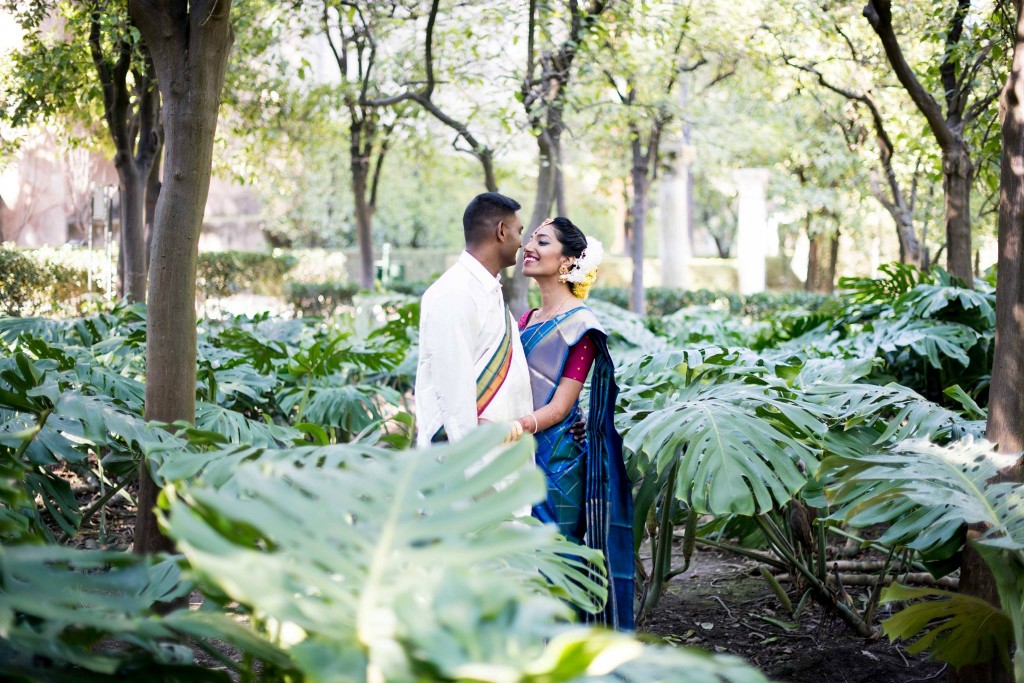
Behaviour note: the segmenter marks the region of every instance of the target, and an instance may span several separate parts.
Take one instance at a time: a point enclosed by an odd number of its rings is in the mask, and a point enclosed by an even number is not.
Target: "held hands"
[[[536,434],[539,430],[539,423],[536,416],[532,413],[509,423],[509,430],[504,443],[510,443],[516,441],[525,433]],[[580,444],[585,443],[587,436],[587,428],[586,417],[581,415],[580,419],[572,424],[569,428],[569,432],[574,440]]]
[[[509,425],[509,431],[503,443],[512,443],[518,440],[524,432],[522,424],[517,420],[513,420]]]

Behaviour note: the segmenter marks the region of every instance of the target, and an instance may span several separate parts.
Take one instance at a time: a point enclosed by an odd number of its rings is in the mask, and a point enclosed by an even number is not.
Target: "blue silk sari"
[[[632,630],[634,625],[633,604],[634,589],[633,508],[631,485],[625,470],[622,453],[622,441],[614,426],[614,408],[618,393],[605,333],[591,311],[585,307],[579,307],[522,330],[521,335],[529,366],[535,410],[549,403],[557,387],[571,348],[589,332],[597,350],[590,379],[590,400],[586,441],[582,444],[575,442],[568,428],[580,418],[581,410],[578,402],[563,421],[537,434],[536,464],[545,474],[548,484],[548,499],[534,508],[533,515],[539,520],[557,525],[561,533],[574,542],[601,550],[605,554],[610,582],[608,599],[603,613],[595,616],[598,622],[621,630]]]

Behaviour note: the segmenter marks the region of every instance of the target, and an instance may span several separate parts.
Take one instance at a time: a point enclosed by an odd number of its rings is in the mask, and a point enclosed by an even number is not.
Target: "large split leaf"
[[[754,514],[787,502],[807,481],[798,463],[816,464],[819,452],[813,439],[824,434],[827,413],[805,401],[781,394],[766,384],[747,384],[736,381],[706,384],[693,383],[669,398],[663,407],[651,402],[650,409],[638,400],[633,407],[637,412],[624,437],[624,446],[654,464],[659,473],[678,461],[680,465],[675,485],[676,496],[701,513],[725,514],[729,513]]]
[[[545,494],[543,476],[530,465],[533,443],[527,440],[503,449],[497,429],[481,429],[457,444],[424,451],[398,452],[358,447],[331,467],[316,459],[266,456],[273,451],[249,452],[249,459],[234,459],[232,477],[212,477],[210,456],[191,484],[172,484],[166,526],[197,572],[231,598],[251,608],[260,618],[272,620],[293,636],[292,653],[307,666],[365,659],[369,668],[389,669],[396,647],[419,632],[418,623],[400,618],[403,606],[428,605],[453,577],[459,577],[465,610],[484,593],[504,595],[497,586],[516,586],[517,596],[555,592],[592,611],[603,604],[607,581],[579,561],[604,564],[595,552],[557,540],[552,529],[531,523],[507,521],[512,510],[525,510]],[[323,453],[340,452],[350,447],[320,448]],[[570,551],[578,559],[558,559]]]

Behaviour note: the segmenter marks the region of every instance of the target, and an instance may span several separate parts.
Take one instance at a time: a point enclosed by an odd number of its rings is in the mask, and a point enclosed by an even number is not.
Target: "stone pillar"
[[[692,257],[691,239],[693,207],[691,165],[695,152],[690,142],[690,125],[684,121],[681,135],[671,148],[675,155],[672,165],[662,177],[659,187],[660,222],[658,255],[660,260],[661,282],[663,287],[686,288],[691,286],[689,279],[689,268]],[[688,85],[683,79],[679,89],[679,108],[685,112],[688,104]]]
[[[690,240],[691,208],[688,163],[677,159],[671,170],[663,175],[659,188],[660,223],[658,256],[660,261],[661,283],[663,287],[685,288],[689,286],[689,264],[692,257],[692,250]]]
[[[736,247],[739,293],[744,295],[764,291],[766,284],[766,272],[765,257],[769,251],[768,242],[770,238],[767,219],[766,196],[766,187],[769,174],[766,169],[738,169],[733,174],[738,186],[739,203],[738,210],[738,224],[735,242]]]

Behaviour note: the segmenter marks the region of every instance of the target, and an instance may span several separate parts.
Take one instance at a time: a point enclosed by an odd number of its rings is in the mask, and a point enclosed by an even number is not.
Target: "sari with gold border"
[[[605,555],[610,583],[608,599],[603,613],[595,616],[598,622],[621,630],[632,630],[634,623],[633,607],[634,585],[633,518],[632,486],[626,472],[622,454],[622,441],[614,425],[614,408],[618,393],[613,364],[607,345],[607,336],[592,312],[583,305],[522,330],[521,336],[529,367],[535,410],[549,403],[556,389],[572,347],[589,333],[597,351],[589,381],[590,401],[585,443],[579,444],[568,430],[581,416],[579,400],[563,421],[537,434],[536,464],[545,474],[548,484],[548,498],[533,509],[533,515],[541,521],[557,525],[561,533],[574,542],[601,550]]]

